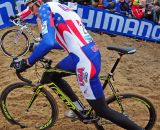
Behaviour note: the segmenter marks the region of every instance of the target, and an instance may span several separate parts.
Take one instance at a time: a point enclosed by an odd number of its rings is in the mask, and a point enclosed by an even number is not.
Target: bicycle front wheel
[[[155,123],[156,119],[156,111],[152,103],[147,99],[146,98],[136,94],[121,94],[117,95],[119,96],[122,107],[122,108],[121,108],[117,102],[116,98],[115,96],[109,97],[111,98],[106,99],[106,104],[111,108],[115,110],[124,114],[124,115],[128,116],[129,119],[133,121],[140,126],[146,130],[151,130],[153,127]],[[101,121],[101,125],[98,125],[96,126],[98,130],[103,130],[107,129],[107,124],[112,123],[102,119]],[[123,107],[123,111],[125,112],[122,112],[122,109]]]
[[[2,92],[0,100],[0,106],[3,114],[8,121],[13,124],[18,125],[22,128],[36,128],[41,130],[50,128],[56,121],[58,116],[58,108],[56,102],[53,97],[46,89],[42,88],[39,90],[41,91],[38,95],[36,99],[34,101],[29,110],[27,110],[28,106],[32,103],[29,101],[31,101],[33,94],[35,94],[34,90],[33,92],[33,87],[27,84],[22,82],[23,83],[17,83],[10,85]]]
[[[13,57],[18,57],[24,55],[28,52],[30,45],[28,38],[25,33],[20,31],[16,29],[12,29],[14,30],[9,30],[2,35],[1,42],[1,48],[3,52],[6,56]]]

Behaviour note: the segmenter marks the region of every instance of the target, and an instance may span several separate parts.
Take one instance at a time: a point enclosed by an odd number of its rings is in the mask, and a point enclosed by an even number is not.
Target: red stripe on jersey
[[[96,74],[96,70],[95,67],[91,62],[91,68],[90,79],[94,77],[93,76]]]
[[[78,30],[74,24],[71,20],[68,20],[66,21],[70,28],[75,34],[80,41],[85,45],[87,44],[87,43],[83,37]]]
[[[59,23],[57,29],[60,35],[65,42],[65,39],[63,35],[63,32],[66,31],[70,33],[71,33],[68,27],[65,23]]]
[[[24,10],[19,14],[21,19],[24,19],[32,13],[32,11],[28,8],[27,8]]]
[[[51,10],[50,13],[50,26],[53,27],[54,27],[54,21]]]
[[[56,34],[56,39],[59,44],[68,52],[67,48],[66,48],[60,40],[58,36]]]
[[[90,79],[94,77],[93,76],[96,74],[96,70],[95,67],[90,60],[90,58],[89,60],[88,58],[82,49],[81,47],[81,50],[83,53],[85,55],[90,62],[91,64],[91,70],[90,75]]]

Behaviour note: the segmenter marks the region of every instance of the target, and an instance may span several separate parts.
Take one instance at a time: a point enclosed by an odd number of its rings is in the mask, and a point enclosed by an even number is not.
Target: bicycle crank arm
[[[85,119],[82,121],[84,124],[89,124],[98,122],[100,119],[99,117],[93,117],[95,118]]]

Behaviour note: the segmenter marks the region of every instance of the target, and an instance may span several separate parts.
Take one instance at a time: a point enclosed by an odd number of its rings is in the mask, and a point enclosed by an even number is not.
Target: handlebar
[[[43,58],[39,60],[43,65],[43,68],[47,69],[51,68],[52,60],[46,59],[47,58]],[[16,74],[17,76],[20,80],[25,82],[29,84],[32,84],[32,81],[28,79],[23,77],[21,74],[21,72],[16,71]],[[14,67],[13,64],[13,63],[16,58],[14,58],[10,66],[10,67]]]
[[[11,19],[10,20],[13,24],[17,26],[23,27],[27,24],[22,21],[25,21],[18,17],[14,19],[9,18]]]
[[[19,79],[29,84],[32,84],[32,81],[25,78],[21,75],[21,73],[16,71],[16,74]]]
[[[13,24],[17,26],[21,26],[22,24],[22,20],[19,18],[16,19],[12,20],[14,19],[10,19],[10,20]]]

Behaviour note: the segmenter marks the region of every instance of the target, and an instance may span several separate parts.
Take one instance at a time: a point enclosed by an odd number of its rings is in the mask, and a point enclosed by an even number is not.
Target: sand
[[[125,55],[123,58],[116,71],[115,79],[114,83],[121,92],[126,92],[135,93],[141,95],[148,98],[154,105],[156,109],[157,113],[157,121],[153,129],[154,130],[160,130],[160,111],[159,113],[160,107],[160,44],[153,43],[149,42],[145,42],[141,43],[134,39],[121,36],[111,37],[105,34],[101,35],[91,32],[90,33],[99,48],[101,52],[102,58],[102,66],[101,75],[107,74],[111,68],[111,67],[118,56],[116,52],[106,50],[106,45],[128,46],[132,45],[136,47],[137,51],[134,55]],[[69,109],[63,105],[59,98],[52,93],[58,103],[59,109],[60,110],[58,120],[54,127],[51,128],[51,130],[95,130],[94,125],[86,125],[78,121],[72,122],[71,120],[64,117],[64,112]],[[0,79],[0,94],[4,88],[8,85],[19,81],[14,72],[14,70],[8,70],[11,62],[11,59],[7,57],[0,50],[0,74],[1,72]],[[0,130],[20,130],[19,126],[12,125],[6,121],[1,112],[0,113]],[[53,66],[64,57],[68,53],[61,51],[54,51],[54,53],[50,53],[47,57],[53,58]],[[82,95],[74,77],[70,77],[65,80],[69,81],[70,85],[75,87],[72,88],[80,98],[81,100],[85,102],[85,100]],[[107,126],[107,130],[120,130],[120,128],[113,124]],[[34,67],[28,72],[26,72],[26,75],[31,78],[34,74]],[[0,37],[1,35],[7,30],[0,30]],[[109,91],[105,92],[106,97],[110,95]],[[23,130],[34,130],[34,128],[27,128]],[[32,28],[36,34],[37,30],[32,27]],[[29,121],[32,122],[32,117]],[[13,108],[14,110],[14,105]]]

